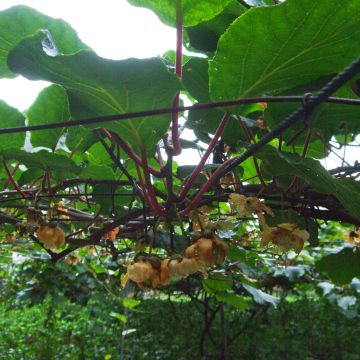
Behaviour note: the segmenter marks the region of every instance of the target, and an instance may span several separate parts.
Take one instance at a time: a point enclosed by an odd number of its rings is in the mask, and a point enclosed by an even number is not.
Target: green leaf
[[[204,280],[203,281],[203,286],[206,291],[210,293],[225,292],[223,291],[231,290],[233,285],[233,280],[231,276],[229,275],[225,275],[217,273],[213,274],[210,274],[208,278]]]
[[[235,294],[223,293],[217,293],[216,296],[217,300],[222,302],[227,303],[242,311],[247,310],[249,307],[249,301],[243,297]]]
[[[245,264],[250,267],[255,267],[255,262],[258,257],[258,256],[255,252],[246,250],[243,248],[233,245],[230,244],[229,247],[228,255],[227,256],[230,261],[238,261],[241,263]]]
[[[178,0],[181,5],[181,10],[183,18],[183,26],[194,26],[204,21],[206,21],[214,17],[224,9],[231,0],[199,0],[195,1],[191,0]],[[162,22],[170,26],[176,26],[176,8],[177,0],[128,0],[131,5],[147,8],[155,12]]]
[[[278,152],[273,148],[268,146],[256,154],[262,161],[262,165],[267,172],[275,176],[287,174],[295,175],[304,180],[316,191],[327,194],[331,194],[337,198],[340,202],[355,218],[360,219],[360,184],[354,180],[350,179],[339,179],[335,178],[322,166],[320,162],[311,158],[302,159],[299,155],[283,152]]]
[[[209,93],[209,86],[208,63],[207,59],[194,57],[187,62],[183,69],[183,83],[186,89],[193,98],[200,102],[210,102],[211,100]],[[223,116],[223,112],[217,109],[207,109],[205,110],[191,110],[189,113],[188,120],[186,124],[187,127],[200,132],[206,132],[214,134]],[[231,117],[223,132],[222,137],[228,146],[236,147],[239,142],[245,142],[244,135],[237,121],[234,117]],[[255,104],[250,104],[252,105],[242,106],[237,108],[238,115],[246,116],[255,112],[259,112],[259,107]],[[254,135],[258,133],[258,128],[253,128]]]
[[[51,85],[40,92],[36,100],[26,113],[27,118],[30,126],[34,125],[66,121],[70,119],[69,105],[66,92],[63,87],[56,85]],[[63,135],[65,128],[58,128],[56,129],[37,131],[31,132],[30,138],[33,146],[41,146],[49,148],[54,151],[61,136]]]
[[[183,70],[183,83],[188,91],[189,91],[190,95],[200,102],[207,102],[211,101],[209,94],[208,84],[209,80],[208,75],[208,60],[204,58],[193,57],[184,65]]]
[[[133,197],[131,194],[133,193],[132,188],[117,187],[107,184],[94,185],[92,194],[94,201],[101,206],[101,212],[108,215],[114,210],[118,210],[118,207],[129,205]],[[114,196],[114,201],[112,200],[112,196]]]
[[[86,167],[86,168],[82,170],[81,175],[82,178],[90,178],[96,180],[114,180],[115,176],[114,171],[108,166],[104,165],[100,165],[89,163]]]
[[[1,128],[6,128],[24,126],[25,124],[25,119],[24,115],[14,108],[5,103],[4,101],[0,100],[0,123]],[[21,133],[17,133],[9,135],[4,135],[0,136],[0,150],[5,149],[10,147],[15,148],[19,148],[23,146],[25,141],[25,132]]]
[[[126,322],[127,324],[127,317],[125,315],[114,312],[111,312],[110,315],[111,316],[118,319],[120,322],[125,324]]]
[[[329,277],[335,284],[340,285],[349,284],[354,277],[360,277],[360,252],[353,248],[346,248],[341,251],[335,254],[331,254],[322,258],[317,262],[316,267],[319,272],[326,273]]]
[[[192,173],[193,171],[196,167],[196,165],[182,165],[177,168],[177,176],[181,178],[181,179],[185,179],[189,177]],[[206,171],[215,170],[222,165],[220,164],[207,164],[203,167],[202,171]]]
[[[93,130],[85,127],[86,126],[76,126],[68,128],[66,136],[66,144],[69,149],[73,152],[84,152],[86,151],[99,140]]]
[[[261,290],[246,284],[242,284],[245,290],[251,294],[253,298],[256,303],[261,304],[269,303],[276,307],[279,302],[279,299],[271,295],[267,294]]]
[[[44,175],[44,173],[41,169],[37,168],[32,168],[24,171],[21,175],[18,181],[18,184],[21,186],[31,183],[33,180],[39,177]]]
[[[203,52],[215,52],[219,38],[225,31],[227,28],[235,19],[246,11],[246,8],[237,1],[236,0],[232,0],[224,10],[220,14],[208,21],[199,24],[195,26],[189,27],[186,30],[189,38],[190,44],[189,42],[190,47]]]
[[[41,150],[37,152],[30,153],[22,150],[16,149],[7,149],[0,152],[1,156],[6,159],[16,160],[29,168],[39,168],[45,170],[65,171],[74,174],[78,174],[80,170],[73,161],[69,158],[63,155],[58,154],[49,152],[45,150]]]
[[[50,56],[44,52],[41,44],[44,39],[44,34],[40,32],[32,37],[22,41],[9,55],[8,62],[11,70],[33,80],[47,80],[61,85],[67,90],[69,99],[71,115],[73,119],[115,114],[169,107],[176,92],[180,87],[180,83],[174,74],[170,73],[160,59],[131,59],[118,61],[101,58],[92,51],[84,50],[72,55],[66,56],[62,55]],[[139,153],[142,147],[148,150],[152,150],[157,142],[162,138],[168,129],[171,119],[169,115],[158,116],[111,122],[106,123],[107,128],[117,133]],[[92,124],[91,128],[101,127]]]
[[[9,69],[7,63],[7,57],[10,50],[16,46],[22,39],[32,35],[37,31],[41,29],[48,29],[51,33],[53,38],[56,42],[58,50],[63,54],[69,54],[74,53],[82,49],[86,49],[88,47],[81,42],[76,33],[68,23],[60,19],[54,19],[43,14],[27,6],[19,5],[0,12],[0,32],[1,36],[0,55],[0,77],[6,77],[10,78],[16,76]]]
[[[210,62],[210,91],[213,101],[267,94],[278,94],[301,84],[305,84],[327,74],[337,73],[358,56],[360,49],[359,37],[360,29],[360,17],[354,15],[360,13],[360,4],[358,0],[349,0],[343,3],[336,0],[328,0],[324,2],[309,0],[288,0],[280,5],[274,6],[253,8],[235,20],[220,39],[214,60]]]
[[[123,301],[123,305],[128,308],[131,309],[132,309],[139,305],[141,302],[142,301],[130,298],[124,298]]]

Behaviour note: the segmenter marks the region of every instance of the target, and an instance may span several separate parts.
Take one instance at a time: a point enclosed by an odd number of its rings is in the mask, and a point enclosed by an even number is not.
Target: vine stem
[[[153,205],[155,210],[155,213],[161,216],[164,216],[165,214],[164,210],[162,208],[159,204],[157,200],[153,185],[152,185],[150,173],[147,158],[145,149],[142,149],[142,159],[144,166],[144,173],[145,183],[147,188],[149,199]]]
[[[213,138],[201,159],[199,163],[193,171],[191,175],[186,184],[185,184],[178,197],[178,201],[184,200],[192,186],[202,169],[217,143],[219,138],[223,132],[226,125],[230,117],[230,112],[227,112],[223,117],[215,133]]]
[[[144,182],[142,177],[141,170],[138,164],[136,162],[135,165],[139,180],[139,184],[143,194],[144,198],[146,202],[149,206],[151,211],[156,214],[157,213],[156,209],[147,192],[147,190]]]
[[[175,73],[181,80],[182,74],[182,56],[183,34],[182,25],[183,21],[182,16],[181,0],[177,0],[176,3],[176,56],[175,69]],[[172,135],[173,151],[172,155],[176,156],[181,154],[182,150],[179,137],[179,132],[178,125],[179,113],[175,111],[172,115]],[[180,90],[175,96],[172,105],[173,109],[179,107],[180,103]]]
[[[17,163],[14,167],[12,172],[12,176],[14,176],[15,172],[16,172],[20,165],[20,163]],[[4,184],[3,190],[5,190],[8,186],[10,182],[10,178],[8,178]]]
[[[253,133],[249,127],[242,121],[240,116],[236,115],[236,118],[240,126],[247,141],[250,146],[253,140],[255,143],[255,139]],[[261,184],[266,188],[268,186],[265,181],[262,175],[257,158],[253,155],[253,161],[256,172]]]
[[[27,193],[20,187],[14,178],[12,173],[9,168],[5,160],[3,158],[3,164],[9,180],[20,195],[25,199],[29,197]]]
[[[140,166],[144,168],[144,164],[143,161],[140,156],[135,153],[117,134],[109,132],[107,129],[103,128],[101,129],[107,138],[114,143],[120,146],[131,159]],[[163,175],[162,172],[152,167],[148,166],[148,168],[151,174],[155,176],[160,178],[164,176]]]
[[[304,146],[302,154],[302,158],[306,158],[305,157],[307,153],[310,142],[312,135],[312,129],[308,129],[308,131],[304,144]],[[298,176],[295,176],[289,186],[285,189],[283,193],[285,197],[292,189],[293,189],[298,182]]]

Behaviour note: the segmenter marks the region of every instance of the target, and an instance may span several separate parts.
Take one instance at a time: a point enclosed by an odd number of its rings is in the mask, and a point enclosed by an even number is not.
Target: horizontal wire
[[[166,108],[149,110],[110,115],[59,122],[8,128],[0,128],[0,134],[6,134],[23,132],[44,130],[82,125],[99,124],[115,121],[132,119],[137,118],[160,115],[177,113],[190,110],[201,110],[213,108],[255,103],[259,102],[278,103],[301,102],[303,101],[303,96],[264,96],[260,97],[251,97],[242,99],[228,100],[218,102],[198,103],[194,105],[171,108]],[[354,99],[331,97],[326,100],[326,102],[330,103],[346,105],[360,105],[360,100]]]

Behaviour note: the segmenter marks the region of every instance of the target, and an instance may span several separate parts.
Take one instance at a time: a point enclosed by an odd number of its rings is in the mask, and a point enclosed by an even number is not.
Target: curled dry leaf
[[[62,229],[57,226],[47,225],[42,225],[36,232],[38,239],[41,243],[43,243],[45,248],[49,249],[62,246],[65,242],[65,235]]]
[[[360,232],[356,231],[352,231],[346,234],[345,235],[345,240],[350,243],[354,244],[359,247],[360,245]]]
[[[104,240],[108,240],[115,241],[116,239],[117,234],[119,233],[120,229],[119,227],[116,227],[114,228],[106,233],[107,234],[103,235],[102,239]]]
[[[261,246],[267,246],[271,242],[278,247],[281,251],[288,251],[294,249],[296,253],[300,253],[303,248],[305,241],[309,239],[310,235],[306,230],[300,230],[297,224],[289,223],[283,223],[276,226],[278,227],[272,228],[266,226],[263,232],[261,242]]]
[[[232,173],[230,173],[220,178],[220,184],[223,189],[225,189],[236,184],[236,180],[234,174]]]
[[[207,205],[205,205],[195,210],[191,211],[189,215],[192,222],[192,230],[195,232],[200,232],[206,229],[211,228],[211,224],[212,224],[209,219],[209,216],[212,210],[211,206]]]
[[[228,249],[226,243],[221,240],[220,238],[213,234],[213,239],[204,238],[200,238],[192,245],[185,250],[186,257],[191,258],[196,258],[206,266],[204,267],[210,267],[216,264],[222,264],[224,261],[227,254]]]
[[[216,264],[222,264],[227,254],[228,249],[226,244],[213,233],[212,239],[204,238],[199,239],[185,250],[185,257],[178,257],[171,259],[163,259],[161,263],[150,261],[150,259],[140,259],[128,265],[126,274],[121,283],[124,287],[129,279],[137,283],[140,288],[150,287],[153,289],[160,285],[167,285],[171,282],[178,281],[198,272],[206,272],[207,268]]]
[[[267,103],[263,102],[259,103],[258,102],[259,107],[264,110],[267,108]]]
[[[127,271],[128,280],[129,279],[135,282],[142,288],[149,286],[153,288],[157,287],[159,283],[159,274],[158,270],[153,267],[151,263],[143,260],[141,260],[133,263],[128,266]]]
[[[64,207],[65,205],[63,201],[59,201],[59,202],[55,204],[54,209],[56,210],[61,214],[59,215],[60,219],[62,219],[67,220],[71,218],[69,217],[70,216],[63,214],[68,212],[68,209]]]
[[[256,124],[255,126],[260,129],[262,130],[267,128],[267,124],[265,118],[262,116],[260,117],[256,120]]]
[[[247,197],[243,195],[235,193],[231,193],[229,197],[229,202],[231,206],[235,207],[241,217],[242,216],[250,217],[254,214],[258,215],[260,225],[264,227],[266,226],[266,222],[262,212],[264,212],[270,216],[274,216],[274,214],[270,207],[266,205],[257,198],[255,197]]]

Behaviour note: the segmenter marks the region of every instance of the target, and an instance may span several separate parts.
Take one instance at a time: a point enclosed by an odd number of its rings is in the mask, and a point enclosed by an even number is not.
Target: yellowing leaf
[[[260,225],[264,227],[266,226],[265,218],[262,213],[263,211],[269,215],[274,217],[274,214],[270,207],[261,202],[258,198],[254,197],[247,197],[243,195],[235,193],[230,194],[228,201],[231,205],[236,208],[240,216],[250,217],[254,214],[258,215]]]
[[[267,226],[264,227],[264,231],[262,235],[261,246],[267,246],[271,242],[278,247],[281,251],[288,251],[293,249],[299,254],[303,248],[304,243],[311,235],[305,230],[299,229],[297,224],[289,223],[284,223],[282,224],[278,224],[276,228],[271,228]]]

